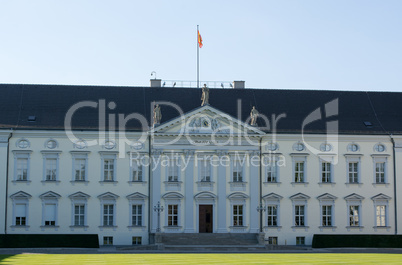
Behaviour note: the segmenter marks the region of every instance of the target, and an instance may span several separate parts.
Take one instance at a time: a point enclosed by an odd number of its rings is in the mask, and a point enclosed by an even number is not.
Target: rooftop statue
[[[154,109],[153,114],[153,122],[154,126],[156,124],[160,124],[162,116],[161,112],[161,108],[160,108],[159,104],[157,104]]]
[[[255,108],[255,107],[254,105],[250,113],[250,119],[251,117],[250,125],[253,126],[257,126],[257,118],[259,114],[259,113]]]
[[[209,89],[206,85],[205,83],[204,86],[202,88],[202,96],[201,98],[202,102],[201,106],[207,105],[208,104],[209,106]]]

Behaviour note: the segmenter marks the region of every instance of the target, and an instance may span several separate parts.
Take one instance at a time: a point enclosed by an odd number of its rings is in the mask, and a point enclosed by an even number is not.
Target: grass
[[[60,265],[107,264],[157,264],[161,265],[178,264],[271,264],[346,264],[402,264],[402,255],[398,254],[372,254],[369,253],[365,254],[67,254],[22,254],[10,256],[11,255],[0,255],[0,264],[9,264],[16,265],[20,264],[45,265]]]

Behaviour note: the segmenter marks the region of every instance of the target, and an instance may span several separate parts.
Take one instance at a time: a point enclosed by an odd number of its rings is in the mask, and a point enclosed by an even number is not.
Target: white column
[[[152,154],[151,173],[150,183],[151,187],[151,205],[150,205],[152,213],[151,214],[152,218],[151,219],[151,232],[154,233],[156,232],[158,221],[158,217],[157,212],[155,212],[153,208],[154,208],[161,199],[161,152],[158,150],[152,152]],[[164,209],[164,211],[166,210],[168,209]],[[161,215],[163,214],[162,212]],[[162,228],[162,223],[161,226]]]
[[[228,231],[226,221],[226,203],[227,199],[226,188],[227,188],[226,171],[227,169],[230,164],[230,160],[226,166],[223,161],[227,162],[226,160],[222,159],[223,156],[227,156],[227,153],[223,153],[218,153],[219,159],[218,171],[217,180],[218,201],[217,205],[218,209],[218,219],[217,217],[218,226],[217,233],[227,233]]]
[[[187,166],[185,170],[185,208],[184,212],[185,216],[185,224],[184,233],[195,233],[194,224],[194,151],[188,151],[186,152],[185,153],[185,158],[186,164],[188,160],[188,162]]]
[[[250,155],[249,159],[250,163],[249,162],[250,168],[250,203],[250,233],[258,233],[259,231],[259,219],[260,221],[259,213],[257,210],[257,208],[259,204],[259,177],[260,169],[259,171],[260,165],[259,167],[260,163],[256,159],[252,159],[253,156],[259,156],[259,152],[252,152]]]

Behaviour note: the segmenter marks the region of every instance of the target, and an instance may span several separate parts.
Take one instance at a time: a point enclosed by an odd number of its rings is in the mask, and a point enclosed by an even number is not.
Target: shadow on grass
[[[5,259],[15,256],[16,255],[10,255],[0,254],[0,264],[3,264],[2,260],[3,261]]]

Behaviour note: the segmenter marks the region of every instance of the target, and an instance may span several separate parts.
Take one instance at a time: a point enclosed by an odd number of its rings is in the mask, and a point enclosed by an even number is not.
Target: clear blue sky
[[[402,91],[402,0],[286,0],[236,1],[200,0],[166,1],[159,0],[141,1],[117,0],[111,1],[91,0],[48,1],[32,0],[0,0],[0,83],[105,85],[148,86],[151,72],[156,70],[158,78],[169,80],[196,80],[196,25],[199,24],[204,46],[200,51],[200,79],[224,81],[245,80],[248,88],[313,88],[317,89]]]

